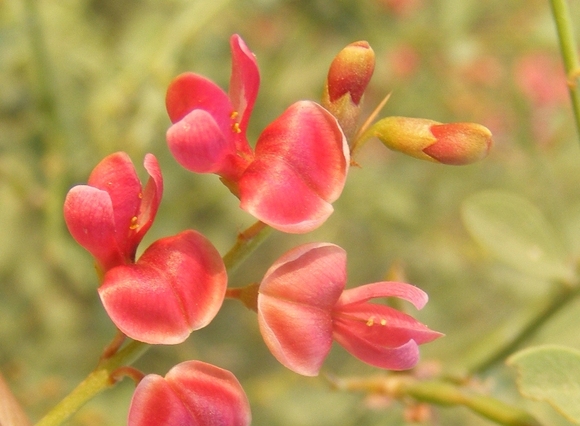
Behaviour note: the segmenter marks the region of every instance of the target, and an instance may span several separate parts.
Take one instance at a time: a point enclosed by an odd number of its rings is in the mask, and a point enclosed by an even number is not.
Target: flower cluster
[[[470,124],[443,125],[423,119],[386,118],[367,130],[357,127],[362,98],[374,70],[374,54],[366,41],[347,46],[331,64],[321,105],[311,101],[297,101],[264,129],[252,149],[245,135],[261,81],[255,57],[238,35],[231,37],[232,71],[228,93],[200,74],[183,73],[172,81],[167,91],[166,106],[172,124],[167,133],[168,147],[178,163],[193,173],[216,173],[240,202],[240,207],[267,225],[287,233],[306,233],[320,226],[333,213],[332,203],[340,196],[348,173],[352,145],[376,135],[388,146],[418,157],[450,164],[464,164],[484,157],[492,141],[487,129]],[[144,188],[127,153],[119,152],[107,156],[93,170],[86,185],[73,186],[65,199],[64,216],[71,235],[93,255],[101,282],[97,291],[111,320],[124,335],[149,344],[175,344],[183,342],[192,332],[206,326],[217,314],[226,295],[228,278],[223,260],[210,241],[194,229],[156,240],[137,258],[137,248],[154,221],[162,197],[163,179],[157,159],[148,153],[143,164],[150,177]],[[369,303],[371,299],[394,297],[408,301],[420,310],[427,303],[427,295],[415,286],[399,282],[379,282],[346,290],[346,251],[330,243],[310,243],[298,247],[281,256],[267,271],[259,286],[249,286],[244,301],[257,310],[259,328],[270,351],[286,367],[305,376],[317,375],[335,340],[357,358],[376,367],[394,370],[411,369],[419,360],[418,346],[442,336],[409,316],[381,303]],[[151,374],[140,380],[133,397],[128,420],[130,426],[165,425],[249,425],[251,417],[248,399],[233,373],[199,361],[186,361],[172,368],[165,377]]]

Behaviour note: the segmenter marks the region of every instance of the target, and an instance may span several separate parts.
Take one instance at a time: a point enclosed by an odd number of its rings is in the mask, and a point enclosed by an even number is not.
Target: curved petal
[[[145,234],[151,226],[154,220],[160,204],[163,192],[163,177],[157,160],[155,156],[151,154],[146,154],[144,161],[144,166],[150,177],[143,191],[137,219],[136,227],[133,231],[132,239],[135,247],[140,243]]]
[[[260,285],[259,293],[271,297],[319,308],[330,312],[338,299],[346,283],[346,252],[338,246],[327,243],[310,243],[298,247],[284,254],[268,269]]]
[[[167,132],[167,140],[170,151],[178,163],[188,170],[198,173],[215,173],[220,171],[224,166],[225,157],[236,154],[233,139],[223,133],[222,129],[211,114],[201,109],[195,109],[170,127]]]
[[[241,208],[275,228],[285,232],[298,233],[308,232],[320,226],[333,211],[331,203],[337,199],[344,187],[349,161],[348,148],[343,134],[334,117],[320,106],[310,101],[303,101],[294,104],[264,130],[256,145],[255,159],[243,174],[239,182]]]
[[[335,328],[334,337],[336,341],[354,356],[364,362],[376,367],[392,370],[404,370],[409,369],[415,366],[419,359],[419,352],[418,345],[412,339],[400,346],[393,348],[374,345],[354,334],[347,328]]]
[[[125,152],[117,152],[106,157],[93,169],[88,180],[88,185],[105,191],[109,194],[115,219],[114,224],[117,235],[117,243],[126,257],[133,262],[136,249],[139,242],[129,236],[133,234],[142,200],[142,186],[130,157]]]
[[[296,173],[282,161],[277,162],[264,158],[253,161],[243,174],[239,182],[240,207],[261,221],[280,231],[290,233],[308,233],[323,224],[333,211],[332,205],[321,198]]]
[[[238,114],[238,120],[241,133],[245,135],[248,123],[258,92],[260,81],[259,71],[255,56],[248,48],[239,35],[235,34],[230,38],[230,44],[232,56],[232,70],[229,89],[229,95],[233,108]]]
[[[214,119],[223,132],[232,128],[232,114],[234,110],[228,96],[222,89],[209,79],[194,73],[188,72],[179,75],[171,82],[167,90],[166,97],[166,108],[172,123],[176,123],[192,111],[196,109],[201,109],[207,111]]]
[[[109,270],[98,290],[105,309],[117,327],[131,338],[152,344],[174,344],[183,342],[192,331],[203,327],[209,323],[217,313],[223,301],[227,284],[227,278],[224,265],[218,252],[205,237],[194,231],[185,231],[175,236],[161,239],[152,244],[134,265],[123,265]]]
[[[201,361],[189,361],[178,364],[169,371],[165,377],[167,381],[195,419],[195,425],[213,425],[248,426],[251,422],[251,413],[248,399],[241,385],[231,372]]]
[[[422,309],[428,301],[428,295],[419,288],[409,284],[400,282],[377,282],[346,290],[342,294],[336,305],[337,309],[338,308],[352,304],[362,303],[374,298],[391,297],[397,297],[408,301],[414,305],[417,309]]]
[[[267,161],[282,161],[294,170],[310,188],[324,200],[330,203],[334,202],[340,195],[345,183],[350,160],[348,144],[335,118],[326,110],[315,102],[309,101],[299,101],[290,106],[287,110],[264,130],[257,142],[255,155],[257,159],[263,158]]]
[[[171,426],[198,425],[192,415],[179,396],[165,379],[157,375],[151,374],[146,376],[141,380],[136,388],[131,401],[128,417],[128,426],[156,426],[160,425]]]
[[[70,233],[79,244],[91,253],[96,260],[101,270],[105,271],[115,266],[121,265],[126,261],[117,244],[114,212],[110,196],[107,192],[87,185],[79,185],[74,187],[68,192],[64,204],[64,218]]]
[[[332,342],[332,322],[330,312],[320,308],[291,302],[264,295],[258,294],[258,318],[260,331],[265,342],[271,352],[280,363],[294,372],[307,376],[316,376],[331,348]]]
[[[351,333],[377,346],[397,347],[412,339],[418,344],[427,343],[443,335],[441,333],[433,331],[410,316],[385,305],[366,303],[346,305],[332,313],[335,326],[344,329],[348,328]]]

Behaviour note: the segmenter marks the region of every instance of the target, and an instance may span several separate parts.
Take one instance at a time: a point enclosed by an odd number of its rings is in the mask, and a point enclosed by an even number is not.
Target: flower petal
[[[243,174],[239,182],[241,208],[273,227],[284,232],[299,233],[309,232],[322,224],[333,211],[331,203],[337,199],[344,187],[349,161],[348,148],[343,134],[334,117],[320,106],[310,101],[303,101],[294,104],[264,130],[256,145],[255,159]]]
[[[388,306],[368,303],[361,303],[344,306],[334,312],[333,316],[335,327],[342,329],[348,328],[350,332],[371,343],[378,346],[397,347],[412,339],[418,344],[427,343],[443,335],[441,333],[433,331],[412,317]]]
[[[150,374],[141,380],[134,392],[129,410],[128,421],[128,426],[156,426],[160,425],[169,426],[175,426],[198,425],[190,412],[173,388],[164,378],[158,375]]]
[[[125,152],[117,152],[104,158],[92,171],[88,180],[88,185],[105,191],[109,194],[115,219],[114,224],[116,231],[117,243],[127,259],[134,260],[135,251],[140,241],[135,238],[129,238],[135,228],[142,199],[142,186],[130,157]]]
[[[238,112],[240,133],[245,135],[249,118],[257,96],[260,82],[260,76],[255,56],[248,48],[239,35],[235,34],[231,37],[230,42],[232,57],[232,70],[229,89],[229,95],[234,111]]]
[[[167,132],[167,140],[170,151],[178,163],[188,170],[198,173],[212,173],[219,172],[224,166],[224,161],[227,156],[235,154],[234,140],[224,133],[212,115],[203,109],[195,109],[170,127]]]
[[[111,268],[126,263],[123,254],[117,245],[114,214],[111,199],[107,192],[87,185],[79,185],[74,187],[68,192],[64,204],[64,218],[70,233],[79,244],[91,253],[102,272]]]
[[[337,308],[352,304],[362,303],[374,298],[391,297],[397,297],[408,301],[414,305],[417,309],[422,309],[428,301],[428,295],[420,289],[412,285],[406,283],[405,282],[380,282],[369,284],[346,290],[342,294],[336,305]]]
[[[222,89],[209,79],[194,73],[188,72],[179,75],[170,83],[166,95],[166,105],[167,111],[172,123],[178,122],[193,110],[200,109],[207,111],[215,120],[218,125],[224,132],[232,127],[232,120],[231,115],[234,110],[228,96]]]
[[[156,216],[161,200],[163,192],[163,177],[157,160],[155,156],[151,154],[146,154],[143,164],[150,177],[143,191],[138,213],[136,226],[131,237],[132,243],[136,247],[141,241],[146,232],[149,230]]]
[[[258,318],[260,331],[266,344],[271,352],[279,362],[294,372],[307,376],[316,376],[331,348],[332,342],[332,322],[330,312],[319,307],[300,304],[260,294],[258,298]]]
[[[251,413],[248,399],[239,382],[231,372],[212,365],[198,361],[187,361],[179,364],[171,369],[166,375],[166,379],[196,420],[195,425],[213,425],[246,426],[251,424]]]
[[[218,252],[205,237],[198,233],[190,230],[171,237],[161,239],[152,244],[143,254],[136,264],[119,266],[108,271],[101,286],[98,291],[105,309],[118,328],[131,338],[152,344],[174,344],[183,342],[192,331],[203,327],[209,323],[217,313],[222,304],[227,284],[227,278],[224,265]]]
[[[259,292],[260,294],[305,305],[316,307],[330,311],[340,296],[346,282],[346,252],[338,246],[327,243],[310,243],[298,247],[284,254],[268,269],[260,285]]]
[[[364,362],[376,367],[392,370],[404,370],[409,369],[415,366],[419,359],[419,352],[418,345],[412,340],[396,348],[385,347],[374,345],[366,340],[351,332],[349,328],[340,328],[335,330],[334,337],[336,341],[354,356]]]

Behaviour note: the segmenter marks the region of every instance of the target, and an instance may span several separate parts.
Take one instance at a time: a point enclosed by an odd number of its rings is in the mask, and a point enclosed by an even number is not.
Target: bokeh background
[[[495,146],[487,159],[472,166],[450,167],[423,162],[386,150],[375,140],[362,149],[333,215],[323,227],[308,235],[273,234],[229,280],[232,287],[258,281],[270,264],[287,249],[307,241],[329,241],[340,245],[348,251],[349,287],[381,280],[393,265],[399,265],[407,280],[430,293],[429,305],[415,317],[447,336],[421,348],[424,365],[457,375],[486,357],[546,303],[552,284],[504,266],[474,242],[460,221],[463,200],[481,190],[502,189],[522,195],[541,209],[570,252],[580,254],[580,155],[548,0],[162,0],[0,0],[0,369],[32,420],[37,420],[90,372],[115,330],[98,301],[92,258],[69,237],[62,216],[62,203],[70,186],[85,182],[92,168],[107,154],[121,150],[129,153],[143,178],[142,159],[148,151],[159,158],[167,186],[157,219],[141,246],[190,227],[206,234],[223,254],[233,245],[237,233],[253,222],[215,176],[193,175],[180,168],[168,153],[164,135],[169,123],[164,108],[164,91],[172,78],[185,70],[199,72],[227,88],[230,70],[229,36],[238,32],[257,56],[263,81],[249,130],[251,140],[290,104],[300,99],[319,99],[329,63],[342,46],[357,40],[367,40],[377,53],[377,67],[363,106],[367,116],[388,92],[393,94],[382,114],[422,117],[444,122],[465,121],[483,123],[494,132]],[[234,301],[227,301],[215,320],[179,346],[153,348],[135,365],[145,372],[164,374],[173,364],[195,358],[232,370],[244,385],[251,401],[255,426],[408,425],[401,403],[331,390],[325,378],[303,378],[283,368],[269,353],[260,337],[255,314]],[[80,426],[124,425],[133,386],[127,379],[86,405],[68,424]],[[481,377],[481,390],[532,411],[551,425],[567,425],[547,405],[528,402],[517,396],[512,369],[500,364]],[[571,303],[526,344],[557,343],[580,348],[579,303]],[[325,364],[325,371],[340,376],[377,374],[336,346]],[[461,408],[435,408],[427,425],[486,425],[490,423]],[[580,28],[580,4],[572,1],[573,17]]]

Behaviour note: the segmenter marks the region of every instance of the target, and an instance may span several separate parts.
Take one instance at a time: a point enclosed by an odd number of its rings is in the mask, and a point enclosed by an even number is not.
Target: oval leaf
[[[513,267],[523,272],[536,276],[549,279],[570,279],[572,271],[571,266],[566,263],[567,255],[561,242],[556,235],[551,226],[540,210],[524,198],[510,193],[498,191],[484,191],[467,199],[462,206],[462,219],[465,226],[474,239],[498,258]]]
[[[531,399],[545,401],[551,405],[561,414],[569,420],[580,425],[580,351],[558,346],[547,345],[530,348],[516,353],[508,359],[508,364],[515,367],[518,371],[518,389],[523,396]]]

